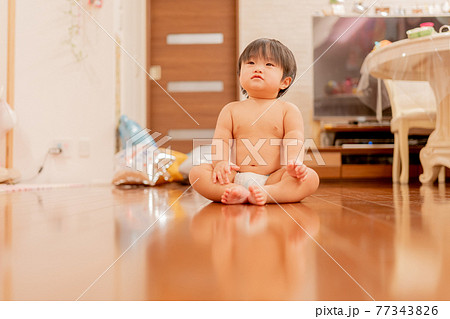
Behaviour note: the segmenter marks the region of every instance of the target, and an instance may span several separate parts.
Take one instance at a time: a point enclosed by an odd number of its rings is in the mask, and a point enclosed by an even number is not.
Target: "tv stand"
[[[308,151],[305,158],[305,164],[316,170],[321,179],[353,179],[384,178],[388,179],[392,177],[392,166],[394,145],[393,138],[389,140],[392,135],[390,131],[390,126],[385,124],[371,123],[348,124],[340,123],[330,123],[322,125],[322,135],[326,134],[333,137],[329,141],[335,141],[334,145],[321,145],[318,149],[318,153],[314,154],[313,150]],[[418,176],[423,172],[419,157],[420,150],[425,146],[427,137],[411,136],[413,137],[410,141],[409,151],[410,155],[409,176],[418,180]],[[388,138],[387,142],[382,142],[384,138]],[[319,161],[323,159],[325,165]],[[367,137],[373,142],[370,144]],[[450,173],[447,169],[447,177]],[[346,143],[340,143],[346,140]]]
[[[394,137],[390,130],[390,124],[382,123],[362,122],[364,123],[352,124],[338,124],[328,123],[324,124],[321,133],[321,146],[341,146],[344,144],[365,144],[369,145],[378,144],[394,144]]]
[[[349,148],[340,146],[335,146],[319,147],[316,152],[309,150],[306,154],[304,163],[316,171],[321,179],[392,179],[392,165],[393,147],[390,145],[386,146],[362,147],[355,145]],[[422,173],[422,169],[419,159],[419,153],[422,146],[410,146],[411,161],[410,162],[410,178],[417,178]]]

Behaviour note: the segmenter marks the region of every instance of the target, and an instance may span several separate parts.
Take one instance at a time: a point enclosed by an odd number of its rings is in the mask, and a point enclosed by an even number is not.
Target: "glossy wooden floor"
[[[0,194],[0,299],[7,300],[373,300],[450,300],[450,190],[444,186],[394,185],[388,182],[322,182],[318,192],[300,204],[253,206],[248,205],[226,206],[208,201],[186,186],[171,184],[162,187],[125,190],[111,187],[71,188]]]

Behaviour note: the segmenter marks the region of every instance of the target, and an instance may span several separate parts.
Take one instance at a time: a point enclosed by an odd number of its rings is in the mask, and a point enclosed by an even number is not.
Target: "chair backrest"
[[[387,80],[383,80],[390,98],[392,113],[392,117],[395,118],[407,113],[414,111],[419,111],[427,113],[436,113],[436,101],[434,93],[430,86],[429,82],[425,81],[409,81]]]

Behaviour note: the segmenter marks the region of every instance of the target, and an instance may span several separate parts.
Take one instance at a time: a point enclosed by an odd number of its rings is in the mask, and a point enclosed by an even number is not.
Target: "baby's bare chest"
[[[251,139],[258,138],[283,138],[284,134],[283,116],[279,115],[273,115],[267,114],[259,117],[251,115],[233,118],[233,138],[239,139],[240,138],[247,138]]]

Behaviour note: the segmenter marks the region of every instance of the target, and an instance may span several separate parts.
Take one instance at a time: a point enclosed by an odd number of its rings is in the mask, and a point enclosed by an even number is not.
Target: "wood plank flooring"
[[[300,203],[258,207],[249,205],[226,206],[208,201],[186,186],[174,183],[154,188],[121,189],[112,187],[80,187],[8,193],[0,193],[0,300],[450,300],[450,190],[444,185],[423,186],[415,184],[402,186],[380,181],[323,181],[317,193]]]

